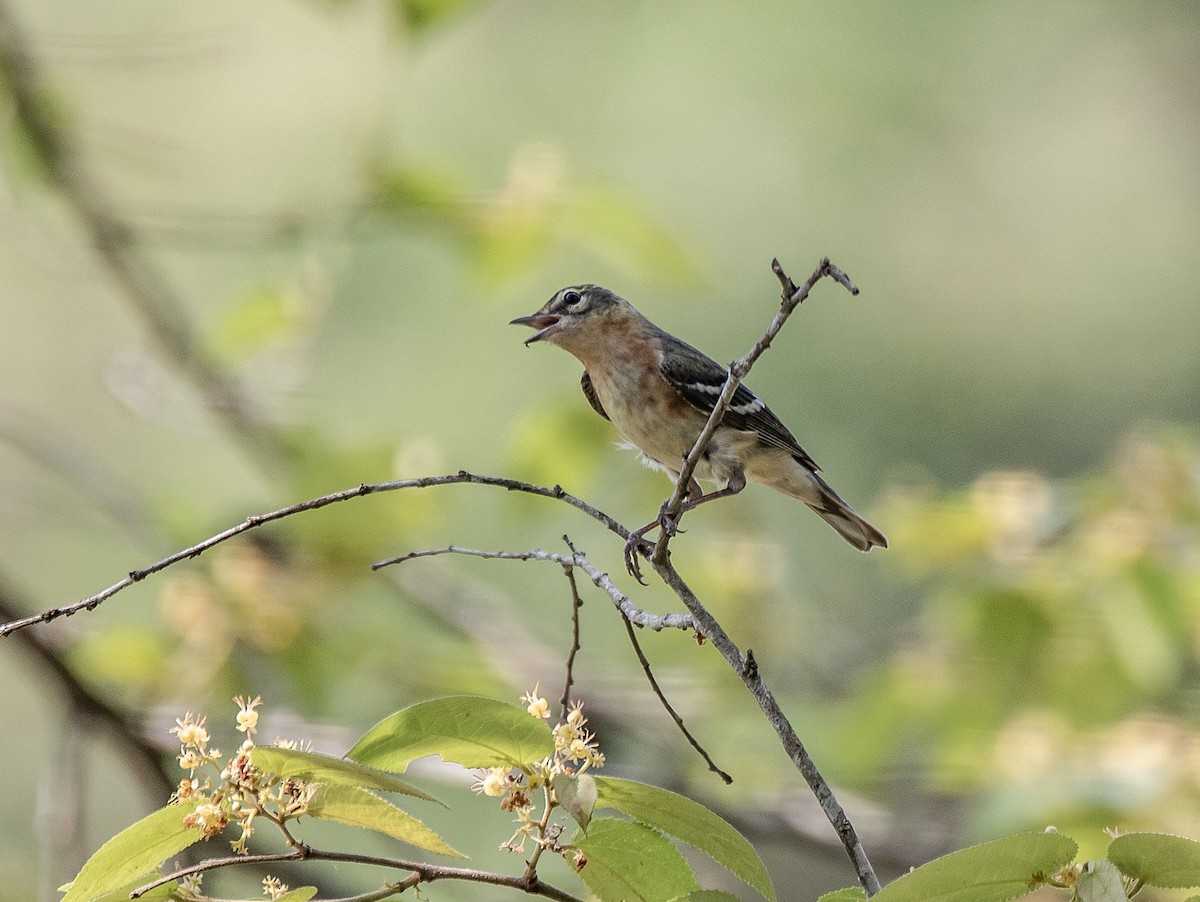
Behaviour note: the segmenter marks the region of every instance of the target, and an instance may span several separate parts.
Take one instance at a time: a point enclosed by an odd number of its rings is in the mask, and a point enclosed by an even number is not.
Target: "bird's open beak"
[[[539,330],[524,342],[526,346],[531,343],[542,340],[552,335],[561,318],[559,315],[536,313],[526,316],[517,318],[511,321],[509,325],[523,325]]]

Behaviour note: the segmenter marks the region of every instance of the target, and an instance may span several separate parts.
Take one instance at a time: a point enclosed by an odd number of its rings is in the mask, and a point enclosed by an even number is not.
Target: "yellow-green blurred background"
[[[578,391],[578,363],[505,325],[569,283],[600,282],[628,298],[658,324],[725,361],[745,353],[778,302],[772,256],[799,282],[827,254],[863,291],[820,284],[749,378],[844,495],[891,537],[892,549],[860,557],[803,507],[759,488],[690,516],[674,561],[743,648],[749,646],[886,877],[967,843],[1052,823],[1100,856],[1106,827],[1200,834],[1200,303],[1200,9],[1193,2],[609,3],[268,0],[212,3],[13,1],[7,5],[36,68],[39,114],[68,138],[90,202],[121,227],[116,252],[160,301],[180,353],[167,351],[137,290],[113,271],[5,90],[0,238],[0,567],[5,604],[24,614],[71,601],[253,514],[360,483],[466,469],[564,486],[633,527],[653,515],[669,486],[622,451]],[[170,751],[166,727],[187,709],[208,712],[216,737],[233,746],[232,694],[263,694],[265,737],[304,735],[337,754],[383,715],[420,699],[463,691],[513,700],[536,682],[557,699],[570,640],[570,595],[557,567],[441,558],[372,574],[371,561],[425,546],[561,550],[564,532],[647,610],[675,610],[673,596],[623,577],[617,540],[566,506],[483,487],[457,487],[371,497],[292,519],[140,583],[95,611],[35,628],[84,682]],[[735,784],[726,788],[704,769],[651,695],[609,601],[587,591],[576,680],[615,773],[685,791],[734,820],[768,859],[782,899],[805,899],[855,880],[840,848],[749,697],[712,651],[678,634],[641,637],[669,697]],[[60,683],[14,635],[0,643],[0,899],[50,899],[96,845],[164,799],[124,743],[71,706]],[[455,809],[414,811],[487,868],[521,864],[492,850],[508,836],[504,814],[433,775],[428,784]],[[252,407],[239,426],[182,358],[208,360]],[[346,867],[313,872],[330,896],[377,886],[383,874]],[[403,848],[346,831],[318,832],[327,843],[403,855]],[[436,883],[428,899],[491,899],[496,891]],[[215,894],[257,892],[213,879]]]

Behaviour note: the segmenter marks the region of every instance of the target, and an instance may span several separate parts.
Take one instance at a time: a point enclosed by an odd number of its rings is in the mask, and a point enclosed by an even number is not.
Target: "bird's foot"
[[[679,515],[669,515],[665,502],[656,519],[629,534],[624,549],[624,558],[627,570],[640,584],[645,585],[640,567],[639,556],[650,559],[656,547],[655,543],[645,538],[646,533],[657,528],[662,530],[662,534],[672,537],[679,533]]]
[[[647,585],[642,576],[639,560],[639,555],[649,558],[653,551],[655,545],[644,537],[645,532],[659,525],[657,520],[641,528],[630,533],[624,547],[624,561],[628,572],[642,585]]]
[[[668,508],[668,502],[664,502],[660,509],[658,517],[653,525],[659,526],[667,537],[671,538],[680,533],[679,526],[679,522],[684,508],[677,513],[669,513]]]

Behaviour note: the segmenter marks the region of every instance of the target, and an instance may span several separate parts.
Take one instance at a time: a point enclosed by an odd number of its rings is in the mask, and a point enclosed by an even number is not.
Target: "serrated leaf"
[[[742,902],[737,897],[729,893],[718,890],[699,890],[670,901],[673,902]]]
[[[1115,837],[1108,847],[1107,858],[1125,875],[1162,888],[1184,888],[1200,886],[1200,842],[1177,835],[1154,833],[1130,833]]]
[[[587,834],[578,833],[571,844],[586,854],[586,864],[578,873],[586,885],[603,902],[653,902],[685,896],[699,889],[693,873],[677,848],[660,834],[642,824],[601,817],[593,821]]]
[[[1096,862],[1089,862],[1083,873],[1081,873],[1076,884],[1075,891],[1078,902],[1129,902],[1123,885],[1120,872],[1110,861],[1101,860]]]
[[[290,891],[278,897],[274,902],[308,902],[316,895],[318,888],[314,886],[305,886]]]
[[[316,753],[275,747],[255,747],[251,753],[251,760],[254,765],[264,771],[286,778],[295,778],[303,781],[344,785],[404,794],[445,805],[438,800],[392,775],[356,762]]]
[[[386,771],[402,773],[414,759],[433,754],[466,767],[522,767],[553,754],[554,742],[549,726],[523,709],[506,703],[480,697],[458,696],[418,703],[386,718],[366,733],[346,756],[351,759]]]
[[[865,902],[866,898],[865,891],[860,887],[847,887],[824,894],[818,898],[817,902]]]
[[[202,839],[200,830],[183,826],[183,819],[195,812],[195,805],[179,804],[160,809],[122,831],[102,845],[83,866],[61,902],[85,902],[96,899],[154,871],[166,860]]]
[[[618,778],[594,777],[598,795],[596,803],[597,808],[612,808],[685,842],[708,855],[769,900],[775,900],[775,891],[766,868],[751,844],[734,828],[713,812],[691,799],[665,789]]]
[[[1078,845],[1068,837],[1055,832],[1031,832],[1010,836],[954,852],[930,862],[899,878],[872,898],[876,902],[1003,902],[1026,894],[1074,858]]]
[[[309,803],[308,814],[317,818],[380,832],[421,849],[449,856],[463,858],[467,856],[451,847],[436,833],[419,820],[387,801],[362,788],[335,784],[320,784]]]
[[[561,773],[554,776],[553,785],[555,795],[559,803],[576,821],[585,832],[590,822],[597,799],[597,790],[594,778],[590,774],[574,775]]]

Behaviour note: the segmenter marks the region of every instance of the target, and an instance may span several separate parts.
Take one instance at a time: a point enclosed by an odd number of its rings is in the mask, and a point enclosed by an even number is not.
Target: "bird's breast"
[[[623,436],[646,455],[672,471],[677,471],[703,426],[706,419],[673,389],[659,373],[657,357],[652,365],[606,366],[589,370],[594,388],[606,413]]]

